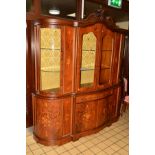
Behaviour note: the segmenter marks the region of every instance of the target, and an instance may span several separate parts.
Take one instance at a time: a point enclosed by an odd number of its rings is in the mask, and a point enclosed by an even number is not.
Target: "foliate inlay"
[[[94,122],[95,122],[96,118],[95,119],[96,115],[96,107],[95,102],[91,101],[92,102],[87,102],[86,104],[80,103],[82,104],[77,104],[76,111],[76,130],[77,132],[84,131],[94,128],[95,128],[95,123],[91,123]]]
[[[62,127],[61,118],[62,120],[61,111],[61,106],[60,102],[44,100],[39,99],[38,101],[37,99],[37,118],[38,132],[39,135],[43,135],[47,137],[60,136],[61,132],[61,125]]]

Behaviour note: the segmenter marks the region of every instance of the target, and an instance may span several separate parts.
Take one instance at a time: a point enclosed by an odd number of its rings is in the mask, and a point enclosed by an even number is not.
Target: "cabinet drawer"
[[[81,95],[77,97],[76,98],[76,103],[87,102],[89,101],[101,99],[112,94],[114,92],[112,90],[108,90],[108,91],[101,92],[93,94]]]

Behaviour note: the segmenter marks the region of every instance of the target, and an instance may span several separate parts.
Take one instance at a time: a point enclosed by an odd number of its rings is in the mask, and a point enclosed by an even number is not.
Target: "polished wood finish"
[[[33,113],[34,131],[34,136],[35,140],[46,145],[57,144],[59,145],[67,141],[71,141],[71,137],[69,136],[71,133],[71,123],[70,125],[71,119],[71,98],[69,97],[61,99],[47,99],[39,97],[33,96],[33,107],[34,115]]]
[[[31,58],[32,60],[31,45],[31,21],[27,21],[26,24],[27,24],[26,31],[26,127],[32,126],[33,122],[32,121],[32,95],[31,95],[33,88],[33,74],[34,72],[32,70],[32,63]]]
[[[69,21],[56,18],[54,19],[40,19],[33,21],[33,36],[32,38],[33,46],[32,50],[34,55],[32,57],[34,62],[35,74],[34,78],[35,80],[35,89],[33,92],[32,100],[33,106],[33,114],[34,136],[35,140],[40,143],[46,145],[58,145],[79,139],[80,137],[95,133],[105,127],[110,125],[114,122],[117,121],[120,115],[121,87],[121,77],[120,70],[122,55],[125,31],[118,28],[116,26],[110,18],[106,18],[103,11],[98,12],[91,14],[86,20],[78,21]],[[40,88],[40,28],[51,28],[61,28],[61,58],[60,91],[58,92],[41,91]],[[84,34],[87,34],[92,31],[96,38],[96,51],[94,79],[92,86],[88,87],[80,87],[80,73],[82,54],[82,39]],[[107,65],[110,73],[102,73],[106,65]],[[105,51],[106,55],[103,54]]]
[[[30,11],[28,12],[26,12],[26,20],[31,20],[35,19],[35,18],[40,16],[41,12],[40,10],[41,8],[41,4],[40,6],[41,0],[32,0],[32,7]]]
[[[64,46],[63,65],[63,94],[65,94],[70,93],[74,91],[74,85],[73,81],[74,77],[74,48],[73,48],[75,45],[75,37],[74,39],[75,33],[75,28],[71,28],[70,26],[65,26],[64,29],[64,33],[63,38],[65,46]]]

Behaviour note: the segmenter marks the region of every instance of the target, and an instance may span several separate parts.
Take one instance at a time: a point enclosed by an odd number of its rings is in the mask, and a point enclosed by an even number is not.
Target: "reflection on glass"
[[[81,87],[88,87],[93,85],[94,81],[94,73],[95,65],[96,49],[96,39],[95,35],[91,32],[87,34],[85,34],[83,35],[82,50],[82,56],[81,73],[81,81],[80,83]]]
[[[40,88],[42,90],[57,91],[60,86],[60,60],[61,54],[60,56],[61,50],[61,33],[60,29],[56,28],[41,28],[41,69]]]
[[[112,56],[113,42],[113,38],[110,36],[108,35],[103,38],[102,51],[101,64],[100,79],[100,84],[104,84],[109,82],[111,77],[111,66]]]

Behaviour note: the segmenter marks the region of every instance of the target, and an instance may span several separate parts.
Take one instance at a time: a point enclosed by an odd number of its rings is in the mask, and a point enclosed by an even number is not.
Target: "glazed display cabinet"
[[[34,137],[37,142],[46,145],[60,145],[62,144],[96,132],[118,120],[120,114],[121,88],[121,70],[120,70],[123,48],[125,32],[115,26],[111,19],[104,16],[104,12],[100,11],[92,14],[85,20],[78,21],[58,19],[59,18],[40,19],[33,21],[33,36],[32,40],[33,44],[33,57],[35,77],[35,90],[32,97],[33,107],[33,115]]]

